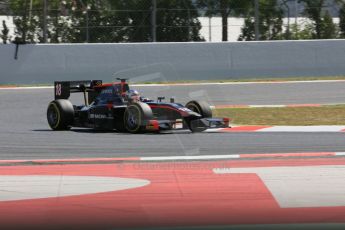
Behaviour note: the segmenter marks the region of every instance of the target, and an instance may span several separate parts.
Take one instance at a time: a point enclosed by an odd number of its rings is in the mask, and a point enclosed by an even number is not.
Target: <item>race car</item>
[[[128,92],[134,92],[129,87],[126,79],[118,79],[120,82],[108,83],[104,84],[101,80],[71,81],[60,81],[54,82],[54,90],[55,100],[49,103],[47,110],[47,118],[49,126],[54,130],[68,130],[72,127],[90,128],[100,130],[115,130],[119,132],[139,133],[144,132],[157,132],[178,129],[188,129],[194,132],[201,132],[211,128],[225,128],[229,127],[229,118],[212,118],[212,111],[210,107],[206,102],[193,100],[189,102],[184,106],[171,98],[169,103],[164,101],[165,97],[160,97],[155,101],[145,98],[140,97],[134,100],[128,96]],[[84,93],[84,105],[73,105],[69,99],[71,93]]]

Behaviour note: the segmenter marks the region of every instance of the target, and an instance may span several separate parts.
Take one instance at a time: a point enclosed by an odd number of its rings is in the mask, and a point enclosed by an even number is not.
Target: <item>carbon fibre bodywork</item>
[[[208,128],[220,128],[229,127],[229,119],[225,118],[213,118],[203,116],[201,112],[192,110],[179,103],[171,102],[170,103],[162,102],[162,98],[156,101],[143,99],[139,102],[133,103],[125,97],[126,93],[129,89],[128,83],[123,78],[120,82],[108,84],[102,84],[101,80],[85,81],[63,82],[55,82],[55,100],[69,100],[70,93],[79,92],[83,92],[85,101],[84,105],[73,105],[74,114],[73,122],[67,126],[74,127],[79,127],[96,129],[101,130],[106,130],[129,131],[128,127],[128,123],[132,122],[137,122],[133,116],[128,116],[129,111],[129,107],[138,108],[140,120],[141,131],[157,131],[177,129],[189,129],[194,132],[204,131]]]

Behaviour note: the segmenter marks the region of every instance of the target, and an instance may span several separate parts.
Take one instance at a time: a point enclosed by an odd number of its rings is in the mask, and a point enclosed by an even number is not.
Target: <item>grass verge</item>
[[[242,125],[293,125],[297,126],[320,125],[345,125],[345,105],[337,105],[335,106],[311,107],[299,107],[293,108],[289,107],[279,108],[237,108],[215,109],[213,113],[215,117],[227,117],[232,118],[231,124]]]
[[[200,80],[180,80],[174,81],[154,82],[138,82],[139,85],[140,84],[171,84],[190,83],[221,83],[242,82],[275,82],[296,81],[304,81],[325,80],[345,80],[345,76],[330,76],[310,77],[305,77],[301,76],[299,77],[291,77],[261,78],[238,78],[230,79]],[[133,83],[133,84],[137,84],[138,83]]]

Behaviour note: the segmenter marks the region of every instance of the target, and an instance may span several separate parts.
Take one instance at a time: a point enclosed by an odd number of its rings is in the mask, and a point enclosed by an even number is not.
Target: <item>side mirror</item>
[[[161,101],[165,99],[165,97],[158,97],[157,100],[159,102],[163,102]]]

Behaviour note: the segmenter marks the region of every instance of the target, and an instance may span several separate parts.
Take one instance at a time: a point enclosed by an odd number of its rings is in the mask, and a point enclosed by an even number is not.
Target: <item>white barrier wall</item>
[[[161,81],[207,79],[253,78],[274,77],[325,76],[345,75],[345,40],[325,40],[321,41],[292,41],[258,42],[194,43],[160,43],[104,44],[73,44],[51,45],[20,45],[18,53],[18,59],[14,60],[15,45],[0,45],[0,84],[13,84],[50,83],[57,80],[101,79],[105,81],[110,81],[116,77],[131,78],[132,82],[147,81]]]

